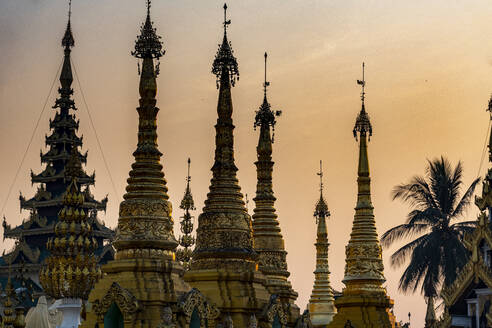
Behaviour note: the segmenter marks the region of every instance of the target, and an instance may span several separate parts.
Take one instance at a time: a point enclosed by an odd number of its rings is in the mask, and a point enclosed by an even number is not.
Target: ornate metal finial
[[[165,51],[162,44],[161,37],[157,35],[156,30],[153,26],[153,22],[151,21],[150,16],[151,1],[147,0],[147,15],[145,23],[141,26],[140,34],[135,42],[135,50],[130,53],[135,57],[140,59],[147,58],[151,58],[158,59],[164,55]]]
[[[316,174],[320,177],[320,192],[322,196],[324,186],[323,183],[323,175],[322,164],[322,160],[320,160],[320,169],[319,173]]]
[[[236,80],[239,80],[239,74],[237,61],[233,54],[231,43],[227,39],[227,27],[231,24],[231,20],[227,18],[227,6],[228,5],[224,4],[224,23],[223,21],[224,29],[224,35],[222,44],[220,44],[213,63],[212,68],[212,73],[216,75],[217,79],[216,81],[218,89],[222,78],[228,78],[232,86],[236,86],[235,85]]]
[[[361,96],[361,100],[364,105],[365,95],[365,83],[366,85],[365,76],[365,64],[363,61],[362,68],[362,80],[357,80],[357,84],[360,85],[361,85],[362,89]]]
[[[271,83],[267,81],[267,52],[265,52],[264,57],[265,61],[264,76],[264,85],[263,83],[264,91],[264,96],[266,97],[267,92],[267,88],[270,84]]]
[[[353,131],[354,136],[357,141],[357,132],[364,136],[369,134],[369,140],[372,135],[372,126],[370,122],[369,116],[365,110],[365,87],[366,83],[365,78],[365,64],[363,61],[362,68],[362,74],[363,76],[362,80],[357,80],[357,84],[362,86],[361,98],[362,104],[361,110],[358,115],[356,121]]]
[[[226,34],[227,30],[227,26],[231,24],[231,19],[227,20],[227,8],[228,8],[226,3],[225,2],[223,7],[224,11],[224,20],[223,24],[224,28],[224,34]]]
[[[64,36],[62,40],[62,45],[65,49],[69,50],[70,48],[74,46],[74,40],[73,35],[71,29],[71,13],[72,13],[71,9],[71,5],[72,1],[70,0],[69,1],[68,20],[67,26],[66,29]]]
[[[269,104],[266,96],[267,88],[271,83],[266,80],[267,66],[267,54],[265,51],[264,57],[265,61],[264,84],[263,82],[264,95],[264,99],[262,104],[259,109],[256,113],[254,125],[254,129],[260,126],[272,127],[273,132],[275,129],[276,121],[276,117],[281,116],[282,112],[283,111],[279,110],[273,111],[270,104]],[[272,136],[272,143],[274,139],[274,133]]]
[[[326,217],[330,215],[328,208],[328,206],[325,201],[323,195],[324,184],[323,183],[323,177],[322,162],[320,159],[320,170],[317,174],[320,178],[320,197],[317,203],[316,204],[314,215],[315,216],[317,220],[322,217]]]

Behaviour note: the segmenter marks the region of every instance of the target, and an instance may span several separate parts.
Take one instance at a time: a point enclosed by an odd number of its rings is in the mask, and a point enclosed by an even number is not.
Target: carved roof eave
[[[460,273],[453,283],[452,285],[443,288],[441,292],[441,296],[443,299],[446,306],[449,307],[453,305],[463,294],[471,283],[475,282],[477,284],[480,279],[485,283],[488,288],[492,288],[492,270],[485,265],[482,258],[480,258],[479,261],[474,263],[471,259],[462,269]]]
[[[8,263],[15,263],[16,259],[21,255],[30,262],[35,264],[38,263],[41,253],[42,252],[38,249],[40,248],[31,249],[28,244],[24,242],[19,242],[21,243],[16,244],[14,248],[11,252],[5,254],[3,257],[7,264]]]
[[[21,208],[26,210],[35,209],[43,207],[59,206],[62,205],[62,197],[57,197],[59,198],[48,200],[38,201],[33,198],[26,200],[21,199],[21,205],[20,203]],[[95,201],[85,201],[81,208],[88,209],[96,209],[99,211],[105,211],[107,203],[106,201],[99,202],[94,200]]]
[[[98,262],[103,258],[104,258],[105,255],[109,253],[111,256],[111,258],[114,258],[116,252],[114,248],[111,244],[108,244],[104,246],[101,252],[98,256]]]
[[[23,229],[21,225],[17,227],[8,231],[4,231],[4,238],[18,239],[22,237],[31,236],[51,234],[54,232],[53,227],[53,223],[47,227],[41,228],[34,228],[27,230]],[[98,228],[93,230],[93,233],[96,238],[113,239],[115,234],[113,230],[103,225],[100,225],[96,227]]]
[[[474,246],[480,244],[483,239],[492,250],[492,231],[488,227],[487,220],[480,222],[480,217],[476,228],[470,233],[466,235],[464,239],[464,243],[468,250],[473,251]]]
[[[71,128],[75,130],[78,130],[79,126],[79,120],[74,120],[72,116],[65,118],[66,117],[60,118],[61,117],[57,112],[57,114],[54,119],[49,121],[50,129],[59,128]]]
[[[50,149],[47,153],[43,154],[41,154],[41,162],[44,163],[49,163],[53,161],[60,160],[64,160],[68,161],[69,160],[71,155],[66,151],[64,151],[60,153],[54,154],[54,150]],[[79,154],[79,156],[81,163],[86,164],[87,160],[88,153],[86,150],[85,154]]]
[[[82,146],[83,142],[82,137],[79,137],[75,135],[72,137],[66,136],[61,136],[61,137],[57,134],[53,134],[45,137],[45,146],[52,145],[65,143],[68,144],[74,144],[80,146]]]
[[[31,179],[32,183],[44,183],[53,182],[62,179],[64,179],[64,175],[63,171],[55,175],[47,176],[42,176],[43,172],[37,175],[33,173],[31,173]],[[85,174],[85,176],[77,178],[77,181],[83,185],[94,185],[95,183],[95,173],[93,173],[93,174],[89,176],[89,175]]]

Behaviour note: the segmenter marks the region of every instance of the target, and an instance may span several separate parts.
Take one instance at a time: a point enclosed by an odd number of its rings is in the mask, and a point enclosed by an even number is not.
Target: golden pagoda
[[[439,328],[460,327],[492,327],[492,231],[491,227],[492,203],[492,168],[489,168],[483,182],[482,195],[475,198],[475,203],[480,211],[476,227],[473,232],[464,235],[464,243],[471,255],[467,264],[461,269],[459,274],[452,284],[443,288],[441,294],[445,307],[442,317],[433,327]],[[490,133],[488,146],[489,152],[489,163],[492,163],[492,132]],[[492,96],[487,107],[492,121]]]
[[[264,95],[262,104],[256,112],[254,125],[255,131],[259,126],[260,132],[257,148],[257,160],[255,164],[257,168],[257,186],[254,213],[252,217],[253,223],[254,246],[259,255],[258,264],[259,269],[266,277],[265,285],[270,293],[279,295],[281,302],[289,305],[292,317],[299,317],[299,309],[295,303],[298,295],[293,289],[291,283],[288,279],[290,275],[287,266],[285,246],[274,204],[276,199],[274,195],[272,181],[273,166],[272,155],[272,145],[274,141],[274,130],[276,123],[276,117],[282,112],[272,110],[267,98],[267,88],[270,84],[266,78],[267,52],[264,56],[265,62],[265,78],[263,86]]]
[[[327,224],[326,221],[330,216],[329,210],[323,195],[323,178],[322,163],[320,160],[320,171],[318,174],[320,177],[320,197],[316,204],[314,215],[316,219],[317,227],[317,237],[315,245],[316,249],[316,268],[314,272],[315,278],[312,293],[308,305],[310,319],[314,327],[324,327],[333,320],[333,316],[337,313],[334,303],[334,299],[333,290],[330,283],[330,275],[328,259],[328,252],[329,248]]]
[[[182,267],[175,259],[175,250],[178,244],[173,232],[172,206],[168,199],[166,182],[160,161],[162,154],[157,147],[157,114],[159,110],[156,105],[158,65],[154,66],[154,61],[165,55],[162,43],[150,18],[151,0],[147,0],[147,16],[135,44],[135,49],[132,53],[141,63],[139,91],[140,95],[138,114],[138,141],[137,148],[133,154],[135,159],[127,181],[126,193],[120,205],[116,238],[113,244],[117,252],[114,260],[101,267],[104,275],[90,294],[86,321],[81,325],[86,328],[101,327],[146,327],[150,328],[163,327],[174,327],[175,318],[173,314],[178,311],[177,303],[179,297],[187,292],[189,288],[180,277],[183,271]],[[186,320],[191,320],[193,309],[188,298],[181,303],[188,309]]]
[[[220,311],[220,315],[216,320],[226,327],[256,327],[288,327],[290,318],[278,295],[271,295],[265,286],[266,278],[258,269],[258,253],[255,251],[251,218],[247,212],[236,174],[237,170],[234,160],[233,133],[234,127],[232,117],[233,108],[232,104],[231,89],[239,77],[238,65],[227,37],[227,29],[231,21],[227,19],[227,5],[224,5],[224,35],[212,66],[212,73],[216,75],[219,92],[217,109],[218,117],[216,127],[215,157],[210,188],[203,211],[198,218],[196,245],[192,258],[191,269],[185,273],[184,278],[190,285],[198,290],[215,304]]]
[[[367,145],[368,139],[372,134],[372,127],[367,113],[365,109],[365,81],[363,72],[363,79],[357,83],[362,85],[362,107],[357,119],[353,132],[355,139],[359,139],[358,186],[358,193],[352,230],[349,242],[346,248],[346,256],[345,275],[343,281],[345,286],[340,297],[334,301],[338,312],[327,327],[334,328],[352,327],[395,328],[395,319],[391,311],[393,304],[382,285],[385,281],[381,247],[376,229],[370,190],[370,176]]]
[[[64,206],[58,214],[59,221],[55,227],[55,237],[48,240],[47,248],[50,252],[40,273],[40,281],[45,292],[54,299],[61,299],[65,298],[86,300],[95,283],[101,274],[100,270],[97,266],[96,259],[94,252],[98,245],[93,235],[87,212],[82,206],[84,202],[84,194],[80,191],[77,179],[82,173],[81,163],[77,153],[77,147],[74,147],[65,172],[66,178],[71,181],[63,197]]]

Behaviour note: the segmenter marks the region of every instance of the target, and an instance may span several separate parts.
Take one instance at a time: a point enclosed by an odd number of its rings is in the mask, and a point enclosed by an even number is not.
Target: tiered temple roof
[[[16,271],[16,267],[20,262],[25,261],[30,275],[34,281],[38,281],[38,276],[41,264],[49,254],[46,245],[48,239],[54,237],[54,228],[58,220],[58,213],[63,207],[63,195],[71,182],[66,176],[66,167],[73,151],[81,164],[86,164],[87,158],[87,153],[83,154],[77,148],[82,146],[82,138],[77,135],[79,124],[74,113],[77,109],[72,98],[73,93],[72,84],[73,80],[70,56],[74,41],[69,18],[62,42],[64,57],[60,77],[59,95],[53,107],[56,112],[54,118],[49,121],[51,134],[45,137],[45,141],[48,148],[46,152],[41,152],[41,161],[46,167],[38,174],[31,172],[31,182],[38,185],[37,191],[33,197],[27,198],[21,194],[19,198],[21,210],[29,210],[29,217],[21,225],[13,227],[3,220],[4,238],[17,239],[13,249],[0,258],[0,276],[6,275],[8,263],[12,262],[12,269]],[[106,210],[107,197],[100,201],[96,200],[89,189],[95,182],[95,173],[88,175],[82,167],[77,180],[77,189],[81,191],[83,198],[81,206],[87,214],[97,243],[96,255],[99,261],[104,262],[112,258],[114,253],[111,246],[104,243],[105,240],[111,240],[115,233],[97,218],[98,211]]]

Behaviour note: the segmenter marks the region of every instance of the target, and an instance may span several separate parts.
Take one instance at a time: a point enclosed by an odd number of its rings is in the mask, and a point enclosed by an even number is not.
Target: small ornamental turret
[[[190,212],[191,211],[195,210],[194,202],[191,191],[190,186],[191,177],[190,174],[190,167],[191,161],[188,157],[188,174],[186,179],[187,183],[185,193],[180,205],[180,208],[184,210],[184,215],[182,216],[181,227],[181,231],[183,234],[179,239],[179,245],[182,247],[176,251],[176,258],[183,263],[184,268],[187,269],[189,268],[191,257],[192,251],[191,247],[195,244],[195,238],[191,235],[193,231],[193,217]]]
[[[14,306],[15,294],[11,279],[10,272],[9,273],[8,280],[4,290],[5,298],[3,304],[3,315],[2,328],[14,328],[14,324],[16,319],[15,315]]]
[[[97,243],[93,236],[91,227],[89,223],[87,210],[83,209],[84,195],[78,189],[76,172],[80,170],[81,164],[77,157],[77,153],[75,149],[67,166],[67,179],[72,180],[63,197],[64,208],[58,213],[59,221],[55,227],[56,237],[48,239],[47,248],[51,254],[46,260],[46,265],[40,273],[40,281],[46,293],[54,299],[60,299],[65,298],[86,300],[95,283],[100,276],[100,272],[93,252],[97,247]]]
[[[315,278],[313,289],[308,306],[310,319],[314,327],[323,327],[332,321],[336,311],[334,304],[334,298],[329,276],[330,275],[328,257],[328,251],[329,247],[327,225],[326,220],[330,218],[330,213],[323,195],[323,178],[322,163],[320,160],[320,171],[318,174],[320,178],[320,197],[316,204],[314,215],[316,219],[317,228],[316,251],[316,268],[314,272]]]
[[[270,293],[279,295],[281,301],[286,304],[290,304],[293,310],[298,312],[298,308],[294,303],[298,295],[293,289],[288,277],[290,276],[287,266],[285,246],[274,205],[276,200],[273,190],[272,176],[273,172],[272,149],[274,138],[274,131],[277,117],[281,115],[281,110],[273,111],[267,99],[267,87],[271,84],[267,80],[267,52],[264,56],[265,64],[265,71],[263,87],[263,103],[256,112],[254,124],[254,129],[260,130],[257,148],[257,160],[255,164],[257,168],[257,182],[256,195],[254,199],[255,205],[253,219],[253,232],[255,248],[259,255],[259,269],[267,278],[266,285]]]
[[[346,259],[345,274],[343,282],[346,286],[342,292],[342,296],[336,299],[335,304],[338,312],[328,327],[343,327],[349,319],[354,327],[371,327],[392,328],[396,325],[394,316],[390,311],[393,306],[393,301],[387,295],[382,285],[385,281],[381,247],[378,236],[371,198],[371,182],[367,146],[368,139],[372,134],[372,126],[365,108],[365,92],[364,63],[363,65],[363,79],[356,82],[362,86],[361,100],[363,105],[357,117],[353,132],[354,136],[359,142],[358,176],[357,181],[358,189],[357,200],[351,235],[346,250]]]

